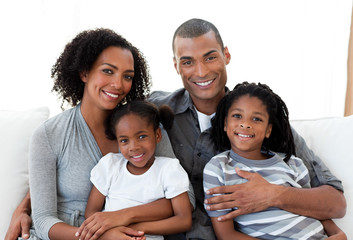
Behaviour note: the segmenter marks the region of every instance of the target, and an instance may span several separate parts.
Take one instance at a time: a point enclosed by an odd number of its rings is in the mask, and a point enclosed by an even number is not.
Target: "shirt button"
[[[200,152],[196,155],[199,157],[202,155]]]

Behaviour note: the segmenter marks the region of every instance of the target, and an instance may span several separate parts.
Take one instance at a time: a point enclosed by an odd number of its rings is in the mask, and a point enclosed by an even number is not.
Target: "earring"
[[[123,105],[127,104],[127,100],[125,96],[124,98],[121,102],[121,105]]]

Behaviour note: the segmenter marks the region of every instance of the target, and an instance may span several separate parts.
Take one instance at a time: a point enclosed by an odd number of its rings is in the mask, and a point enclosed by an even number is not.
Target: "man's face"
[[[218,101],[225,95],[225,87],[227,80],[226,66],[230,60],[230,55],[227,48],[222,49],[220,45],[217,41],[214,32],[212,31],[195,38],[186,38],[176,37],[174,43],[174,65],[178,73],[181,77],[185,88],[190,94],[195,105],[201,101]]]

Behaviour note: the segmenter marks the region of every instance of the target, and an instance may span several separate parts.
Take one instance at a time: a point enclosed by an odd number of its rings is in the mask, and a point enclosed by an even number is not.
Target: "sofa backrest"
[[[8,227],[11,219],[12,214],[15,209],[22,200],[28,191],[28,149],[29,141],[33,131],[44,121],[49,118],[49,110],[46,106],[24,111],[0,111],[0,197],[0,239],[4,239]]]
[[[291,121],[292,125],[305,140],[307,144],[324,162],[335,176],[342,180],[344,188],[344,192],[347,202],[347,209],[346,216],[341,219],[333,219],[336,223],[347,235],[348,239],[353,239],[353,230],[352,226],[353,220],[353,212],[352,208],[353,200],[353,143],[353,115],[348,117],[325,118],[313,120],[297,120]]]

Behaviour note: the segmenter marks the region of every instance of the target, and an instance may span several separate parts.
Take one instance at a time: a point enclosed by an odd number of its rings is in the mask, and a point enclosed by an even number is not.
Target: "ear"
[[[226,61],[226,65],[228,65],[231,59],[231,56],[229,52],[228,47],[224,47],[223,53],[225,57]]]
[[[173,57],[174,68],[176,69],[177,74],[179,74],[177,63],[177,61],[175,57]]]
[[[267,128],[265,137],[268,138],[270,137],[272,130],[272,124],[269,124]]]
[[[80,75],[81,80],[85,83],[87,82],[87,73],[85,72],[81,72]]]
[[[227,129],[227,119],[225,117],[224,124],[224,130],[226,133]]]
[[[161,141],[162,137],[161,128],[158,128],[155,133],[156,137],[156,142],[159,143]]]

